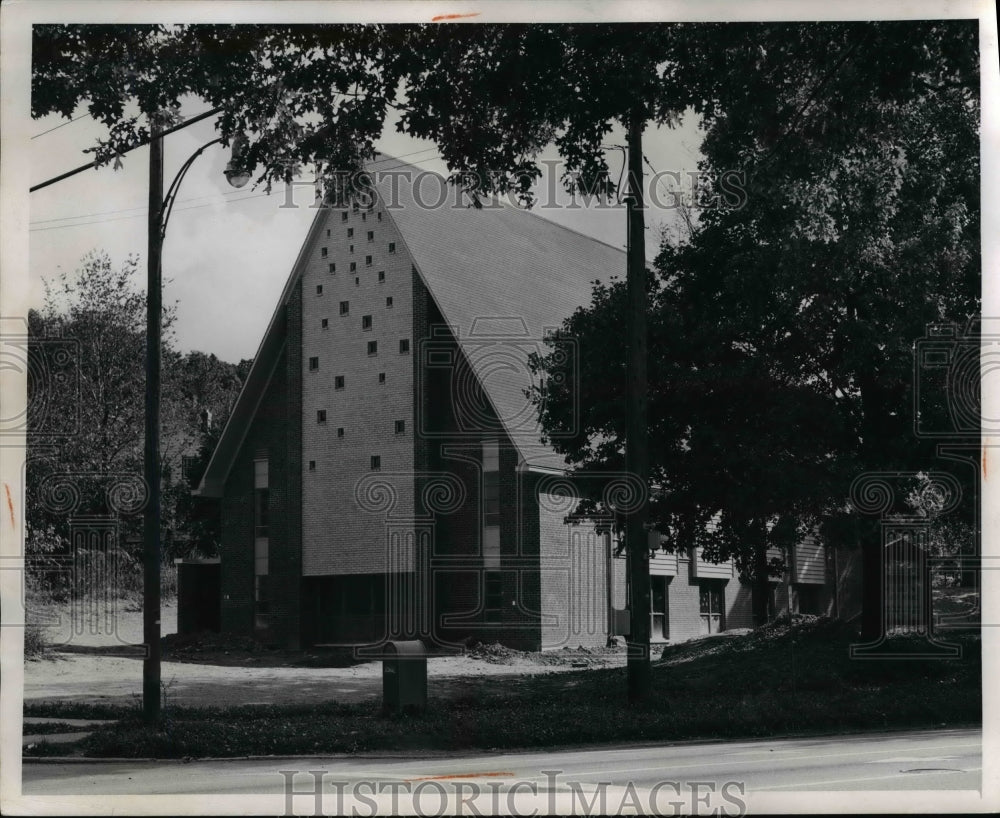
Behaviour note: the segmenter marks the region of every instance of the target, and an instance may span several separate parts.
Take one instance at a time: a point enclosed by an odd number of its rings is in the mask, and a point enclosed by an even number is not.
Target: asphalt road
[[[427,758],[385,756],[197,761],[117,762],[26,762],[21,770],[24,795],[244,795],[273,796],[254,801],[261,809],[300,814],[329,814],[355,810],[358,815],[374,814],[373,804],[399,813],[413,797],[421,814],[436,814],[447,802],[450,813],[465,798],[466,815],[477,802],[483,815],[493,806],[520,814],[555,811],[617,812],[635,806],[637,811],[671,814],[716,810],[733,815],[784,802],[780,796],[807,791],[866,791],[870,809],[877,790],[897,794],[897,803],[930,806],[926,790],[952,790],[951,803],[974,809],[978,794],[953,792],[981,789],[982,737],[979,729],[944,729],[850,736],[639,746],[496,754],[450,754]],[[180,799],[169,802],[180,813],[187,801]],[[826,796],[813,807],[831,803]],[[289,781],[297,794],[289,795]]]

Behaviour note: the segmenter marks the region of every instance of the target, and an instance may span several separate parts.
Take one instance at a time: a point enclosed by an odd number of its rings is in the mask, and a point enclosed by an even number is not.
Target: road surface
[[[880,790],[896,794],[895,804],[928,805],[920,790],[980,790],[982,737],[979,729],[945,729],[850,736],[679,744],[496,754],[445,754],[430,758],[387,756],[233,760],[82,762],[78,763],[26,762],[21,770],[24,795],[244,795],[273,796],[253,801],[260,809],[299,814],[334,814],[357,806],[357,815],[375,814],[368,802],[396,812],[409,811],[407,799],[418,798],[421,814],[435,814],[448,801],[451,813],[464,796],[468,815],[474,802],[485,815],[492,805],[521,814],[554,811],[617,812],[635,805],[640,812],[685,813],[701,809],[734,815],[783,802],[777,796],[806,791],[868,791],[867,801]],[[950,803],[973,808],[979,793],[954,793]],[[190,801],[180,798],[160,803],[181,813]],[[826,795],[815,806],[831,803]]]

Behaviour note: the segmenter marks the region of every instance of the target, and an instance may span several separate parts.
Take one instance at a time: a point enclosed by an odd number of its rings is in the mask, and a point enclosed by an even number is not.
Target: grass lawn
[[[625,704],[625,669],[613,667],[522,678],[515,684],[487,677],[471,680],[466,695],[448,700],[433,698],[424,714],[384,715],[378,703],[270,707],[166,708],[160,730],[146,729],[135,709],[64,705],[31,705],[25,714],[122,719],[119,723],[98,728],[76,746],[77,752],[94,757],[185,757],[349,753],[384,750],[528,748],[629,741],[728,738],[978,724],[981,720],[981,653],[978,633],[948,637],[963,647],[962,659],[942,660],[907,658],[851,661],[847,649],[858,637],[843,623],[819,620],[739,635],[724,635],[667,647],[653,666],[655,696],[646,706],[631,708]],[[899,636],[888,643],[901,652],[919,642]]]

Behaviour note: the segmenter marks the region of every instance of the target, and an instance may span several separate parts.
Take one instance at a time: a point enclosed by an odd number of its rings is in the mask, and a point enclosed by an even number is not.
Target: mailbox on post
[[[387,710],[424,710],[427,702],[427,653],[423,644],[420,640],[387,642],[384,649],[383,668],[383,707]]]

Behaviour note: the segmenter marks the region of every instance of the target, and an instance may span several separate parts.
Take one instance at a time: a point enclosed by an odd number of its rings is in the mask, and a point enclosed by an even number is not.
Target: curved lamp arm
[[[222,142],[222,137],[210,141],[199,148],[186,160],[171,183],[162,203],[159,231],[161,241],[165,238],[167,224],[174,205],[179,187],[187,172],[198,157],[209,147]]]

